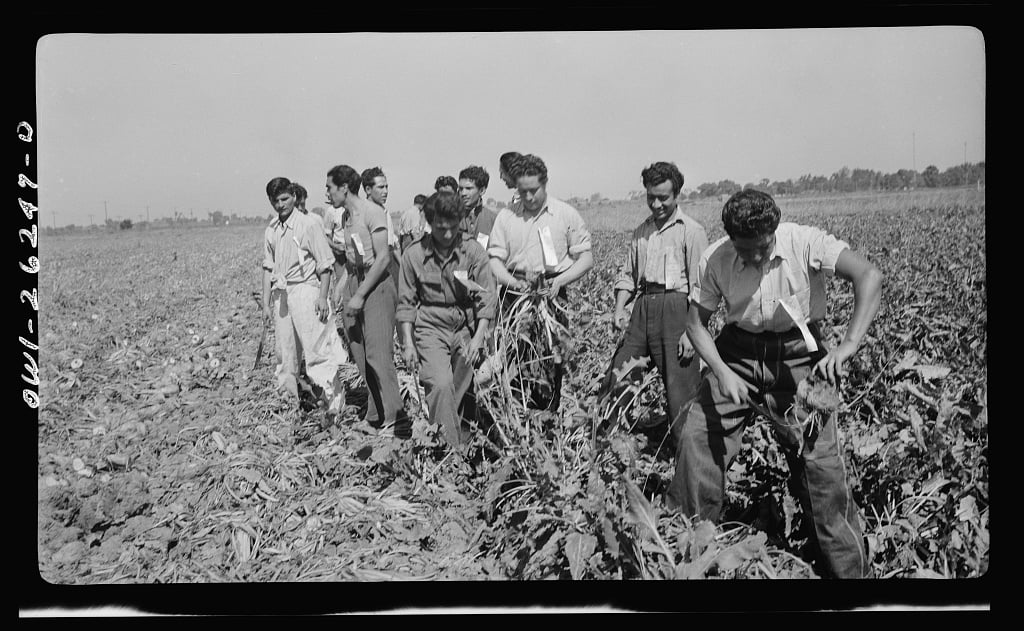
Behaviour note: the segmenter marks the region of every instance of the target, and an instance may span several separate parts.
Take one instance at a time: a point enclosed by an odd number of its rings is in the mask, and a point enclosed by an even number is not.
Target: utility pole
[[[149,205],[147,205],[146,208],[146,218],[147,224],[150,220],[150,218]]]
[[[91,214],[89,214],[90,222],[90,226],[94,225],[93,222],[93,215]]]
[[[107,206],[107,202],[108,201],[104,200],[104,208],[105,220],[105,224],[109,219],[108,220]]]
[[[912,162],[912,170],[916,173],[916,132],[912,132],[912,149],[913,153]]]

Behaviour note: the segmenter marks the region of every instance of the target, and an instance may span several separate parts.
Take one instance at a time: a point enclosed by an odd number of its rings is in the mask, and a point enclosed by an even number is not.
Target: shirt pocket
[[[809,308],[810,288],[787,292],[785,295],[771,301],[771,313],[767,321],[771,323],[769,329],[779,332],[786,331],[801,324],[806,323],[809,315]],[[799,322],[790,315],[789,310],[782,305],[784,299],[792,306],[800,310],[795,315]]]
[[[422,295],[420,299],[424,302],[435,303],[442,303],[447,302],[444,290],[444,280],[441,271],[428,271],[423,274],[421,278]]]

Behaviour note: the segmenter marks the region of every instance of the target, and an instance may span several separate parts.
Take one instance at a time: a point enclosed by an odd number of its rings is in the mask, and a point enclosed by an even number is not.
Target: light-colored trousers
[[[338,369],[340,365],[336,354],[317,352],[324,346],[316,344],[322,335],[331,335],[329,324],[320,321],[315,312],[315,303],[319,296],[319,286],[311,283],[288,284],[287,289],[274,288],[271,298],[271,305],[274,315],[278,364],[275,370],[278,386],[292,390],[297,395],[297,385],[293,385],[300,370],[302,356],[306,361],[306,374],[318,385],[323,388],[331,411],[339,411],[344,403],[344,386]]]

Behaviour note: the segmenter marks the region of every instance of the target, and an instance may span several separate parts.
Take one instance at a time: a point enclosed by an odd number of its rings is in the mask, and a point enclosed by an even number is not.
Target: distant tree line
[[[891,191],[929,188],[985,185],[985,161],[973,164],[963,164],[951,167],[942,172],[932,164],[920,173],[914,170],[902,169],[889,174],[869,169],[843,167],[828,177],[821,175],[803,175],[795,180],[771,181],[765,178],[756,183],[739,184],[729,179],[713,183],[702,183],[688,195],[689,199],[726,196],[748,188],[754,188],[775,195],[794,195],[810,193],[843,193],[865,191]]]

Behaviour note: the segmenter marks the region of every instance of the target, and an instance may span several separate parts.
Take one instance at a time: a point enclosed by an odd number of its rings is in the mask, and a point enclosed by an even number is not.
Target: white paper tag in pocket
[[[489,235],[482,233],[478,233],[476,239],[479,244],[486,250],[489,240]]]
[[[472,280],[468,278],[468,272],[464,270],[457,270],[453,272],[454,278],[460,282],[464,286],[471,291],[484,291],[484,288]]]
[[[433,231],[429,223],[424,223],[423,226],[423,230],[424,234],[429,234]]]
[[[360,256],[365,256],[365,252],[364,247],[358,234],[352,234],[351,237],[352,241],[357,252]]]
[[[801,333],[809,352],[816,352],[818,348],[817,344],[807,325],[803,316],[801,307],[797,301],[797,297],[792,295],[784,299],[780,299],[780,304],[784,309],[799,329]]]
[[[542,247],[545,266],[551,268],[557,267],[558,263],[558,258],[555,252],[549,226],[543,226],[538,229]]]

